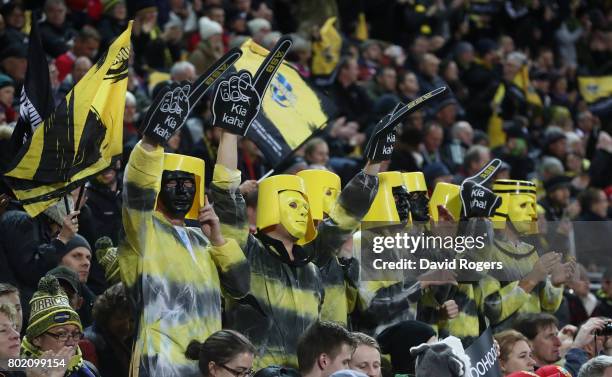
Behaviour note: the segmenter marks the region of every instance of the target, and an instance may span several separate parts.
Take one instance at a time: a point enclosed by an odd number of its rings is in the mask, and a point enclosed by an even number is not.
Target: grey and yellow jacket
[[[358,295],[359,263],[357,259],[353,258],[345,258],[333,257],[324,265],[320,267],[320,271],[323,281],[325,296],[321,311],[321,319],[340,323],[346,327],[348,324],[348,316],[355,308]]]
[[[221,329],[221,295],[237,299],[246,295],[249,290],[249,279],[248,264],[236,241],[226,238],[227,242],[222,246],[212,246],[200,229],[172,225],[162,214],[154,210],[157,196],[160,189],[164,156],[162,147],[147,152],[139,142],[133,150],[125,171],[123,198],[123,223],[126,235],[118,247],[118,256],[121,278],[129,292],[138,316],[137,336],[131,363],[131,375],[164,377],[171,376],[200,376],[196,362],[186,360],[184,353],[189,342],[193,339],[203,341],[212,333]]]
[[[400,273],[401,277],[395,272],[390,270],[374,276],[370,279],[365,276],[360,276],[355,310],[351,316],[353,329],[376,337],[387,328],[402,321],[415,319],[417,304],[422,294],[421,286],[416,280],[416,274],[409,272]],[[398,231],[392,227],[367,230],[368,235],[363,231],[355,233],[353,237],[353,253],[362,266],[362,270],[373,267],[364,267],[372,263],[374,257],[371,253],[363,254],[361,236],[370,237],[374,234],[382,236],[392,236]],[[404,257],[397,251],[386,250],[395,253],[395,257],[388,260],[399,260]]]
[[[368,211],[377,192],[378,185],[374,183],[374,177],[360,173],[344,189],[326,222],[318,230],[325,242],[319,241],[316,250],[314,262],[319,266],[325,292],[325,298],[321,310],[321,319],[337,322],[347,326],[349,313],[353,311],[357,304],[359,281],[359,271],[360,267],[358,258],[339,258],[338,255],[342,246],[353,234],[355,230],[359,228],[360,222]],[[334,231],[330,236],[326,236],[325,232]]]
[[[519,285],[519,281],[531,270],[538,257],[533,246],[523,243],[516,247],[507,242],[495,239],[482,250],[470,250],[460,257],[473,261],[489,262],[502,261],[504,269],[500,270],[492,270],[487,273],[472,271],[460,271],[458,278],[459,283],[452,297],[459,307],[459,316],[451,320],[441,317],[438,308],[442,303],[435,298],[436,286],[429,289],[419,302],[418,319],[434,325],[440,330],[444,330],[461,339],[465,346],[475,340],[485,328],[492,325],[497,332],[509,327],[516,316],[521,313],[554,312],[558,307],[562,298],[562,288],[554,288],[549,280],[542,282],[530,293],[525,292]]]
[[[474,257],[484,261],[498,261],[503,263],[503,270],[491,271],[491,275],[499,281],[502,287],[508,285],[512,285],[526,276],[533,268],[539,257],[537,250],[534,246],[524,242],[521,242],[516,245],[499,237],[495,237],[492,243],[480,253],[472,254]],[[516,316],[523,313],[537,313],[544,312],[555,313],[561,304],[563,297],[563,286],[557,287],[553,286],[549,278],[539,283],[528,295],[524,300],[522,305],[513,313],[504,319],[505,323],[494,323],[499,331],[510,327],[511,323]]]
[[[459,315],[452,319],[445,318],[439,309],[443,301],[436,298],[439,287],[431,287],[425,291],[418,305],[417,319],[430,324],[439,331],[446,331],[451,335],[460,338],[465,347],[469,346],[488,326],[498,324],[512,315],[521,307],[529,295],[523,289],[518,286],[518,281],[503,286],[494,278],[486,274],[478,274],[481,276],[467,277],[463,276],[453,293],[446,298],[455,300],[459,308]]]
[[[310,324],[319,318],[325,295],[321,274],[314,261],[321,265],[328,264],[345,239],[344,233],[349,232],[366,212],[377,190],[378,178],[359,173],[342,192],[330,217],[319,224],[317,238],[302,247],[295,245],[293,249],[294,260],[290,259],[282,243],[260,232],[255,235],[249,234],[245,202],[238,190],[240,182],[240,171],[228,169],[216,164],[211,189],[210,198],[221,221],[224,237],[236,239],[242,248],[250,265],[251,290],[249,295],[241,299],[230,299],[226,301],[226,317],[228,326],[246,335],[256,346],[259,351],[253,368],[258,369],[272,364],[293,367],[297,367],[296,351],[298,338]]]

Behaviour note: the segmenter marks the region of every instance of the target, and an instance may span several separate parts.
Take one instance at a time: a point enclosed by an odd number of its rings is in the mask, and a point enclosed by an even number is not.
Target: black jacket
[[[61,29],[54,26],[47,22],[42,22],[39,29],[43,48],[47,54],[55,58],[68,51],[68,42],[76,36],[76,31],[65,24]]]
[[[92,229],[88,229],[87,233],[83,232],[83,236],[87,239],[91,246],[94,247],[96,240],[103,236],[109,236],[113,242],[113,245],[117,245],[122,227],[121,209],[122,205],[121,190],[119,186],[116,192],[111,190],[108,187],[94,183],[87,185],[87,195],[88,197],[86,205],[90,210]]]
[[[129,343],[124,344],[110,336],[102,329],[94,323],[92,326],[86,328],[84,332],[86,339],[90,341],[94,346],[98,360],[97,364],[100,375],[105,376],[127,377],[129,374],[130,357],[131,351]]]
[[[27,213],[20,211],[9,211],[4,214],[0,223],[0,249],[4,250],[8,267],[12,271],[21,295],[24,319],[29,318],[29,301],[37,287],[38,281],[51,269],[57,266],[65,252],[65,245],[57,239],[53,238],[45,215],[40,215],[34,218],[30,217]],[[4,276],[0,276],[0,281],[4,281]]]

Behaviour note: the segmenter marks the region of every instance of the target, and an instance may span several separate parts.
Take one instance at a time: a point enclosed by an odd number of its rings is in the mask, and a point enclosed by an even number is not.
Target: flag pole
[[[78,196],[77,200],[75,204],[75,210],[78,210],[80,206],[81,201],[85,190],[85,183],[83,183],[80,187]]]
[[[272,169],[270,170],[259,179],[257,180],[257,184],[260,184],[262,180],[263,180],[269,176],[274,173],[275,169]]]
[[[66,210],[67,215],[71,213],[71,212],[67,196],[67,194],[65,194],[63,198],[64,199],[64,203]]]

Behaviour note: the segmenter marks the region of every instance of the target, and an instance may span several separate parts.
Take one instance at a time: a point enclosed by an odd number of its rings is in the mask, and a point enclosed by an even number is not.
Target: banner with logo
[[[335,107],[330,99],[309,85],[289,63],[284,62],[278,70],[271,82],[262,100],[262,109],[249,128],[246,136],[254,142],[262,152],[270,166],[276,166],[280,163],[315,132],[325,127],[336,111]],[[244,69],[254,74],[269,52],[249,39],[241,47],[243,55],[234,65],[235,69],[239,71]]]

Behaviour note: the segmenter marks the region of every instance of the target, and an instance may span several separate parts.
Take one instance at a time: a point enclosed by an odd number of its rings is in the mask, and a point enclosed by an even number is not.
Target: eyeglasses
[[[68,333],[61,333],[57,334],[49,332],[44,333],[62,342],[65,342],[69,340],[67,339],[73,339],[76,341],[83,339],[84,335],[84,334],[80,332]]]
[[[247,377],[251,376],[254,372],[253,369],[249,369],[245,371],[238,371],[234,369],[227,367],[226,365],[220,364],[221,367],[225,369],[229,372],[236,377]]]

